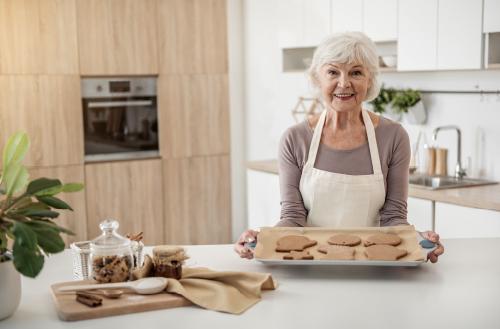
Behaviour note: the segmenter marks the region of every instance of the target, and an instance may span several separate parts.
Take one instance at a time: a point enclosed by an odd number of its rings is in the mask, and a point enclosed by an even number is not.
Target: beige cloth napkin
[[[183,296],[195,304],[204,308],[208,309],[236,314],[240,314],[255,304],[261,299],[261,290],[276,290],[277,284],[270,274],[266,273],[243,272],[227,271],[214,271],[207,268],[183,268],[183,274],[181,280],[169,279],[166,291],[170,293],[175,293]]]

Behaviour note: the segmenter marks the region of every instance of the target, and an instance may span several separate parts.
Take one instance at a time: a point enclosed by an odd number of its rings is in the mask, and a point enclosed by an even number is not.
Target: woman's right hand
[[[259,232],[252,230],[247,230],[241,234],[238,240],[234,245],[234,249],[236,253],[240,255],[241,258],[253,259],[253,253],[254,253],[253,249],[247,247],[245,244],[246,243],[257,241],[257,237],[259,233]]]

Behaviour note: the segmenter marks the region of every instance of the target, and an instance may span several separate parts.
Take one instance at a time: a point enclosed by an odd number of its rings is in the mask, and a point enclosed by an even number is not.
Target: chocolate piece
[[[102,298],[89,293],[81,292],[77,292],[76,295],[76,301],[80,302],[81,303],[90,307],[94,307],[101,306],[102,304]]]

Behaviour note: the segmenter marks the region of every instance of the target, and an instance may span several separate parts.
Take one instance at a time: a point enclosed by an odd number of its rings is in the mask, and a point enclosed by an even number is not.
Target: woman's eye
[[[328,72],[328,75],[336,75],[337,73],[337,71],[333,70],[328,70],[327,74]]]
[[[361,72],[363,71],[360,71],[356,70],[358,71],[354,71],[353,70],[352,75],[357,76],[364,74]]]

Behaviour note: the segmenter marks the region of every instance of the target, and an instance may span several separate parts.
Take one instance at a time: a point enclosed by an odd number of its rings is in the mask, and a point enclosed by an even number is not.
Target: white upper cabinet
[[[438,0],[399,0],[398,19],[398,70],[433,70],[437,68],[437,36]]]
[[[303,44],[306,46],[316,46],[325,38],[330,34],[330,0],[307,0],[305,4],[303,12],[304,22],[304,27]]]
[[[330,32],[330,0],[277,0],[277,11],[279,14],[278,23],[278,37],[280,46],[284,48],[304,47],[317,46]]]
[[[331,12],[331,32],[335,33],[347,31],[363,31],[363,0],[352,0],[348,2],[339,0],[331,0],[331,6],[330,4]]]
[[[398,0],[365,0],[363,7],[363,31],[374,41],[396,41],[398,36],[397,30],[398,24],[397,16],[398,18]]]
[[[483,32],[487,33],[492,32],[500,32],[500,0],[484,0],[484,17]]]
[[[439,0],[438,17],[438,34],[437,65],[437,69],[480,69],[482,64],[482,0]]]

